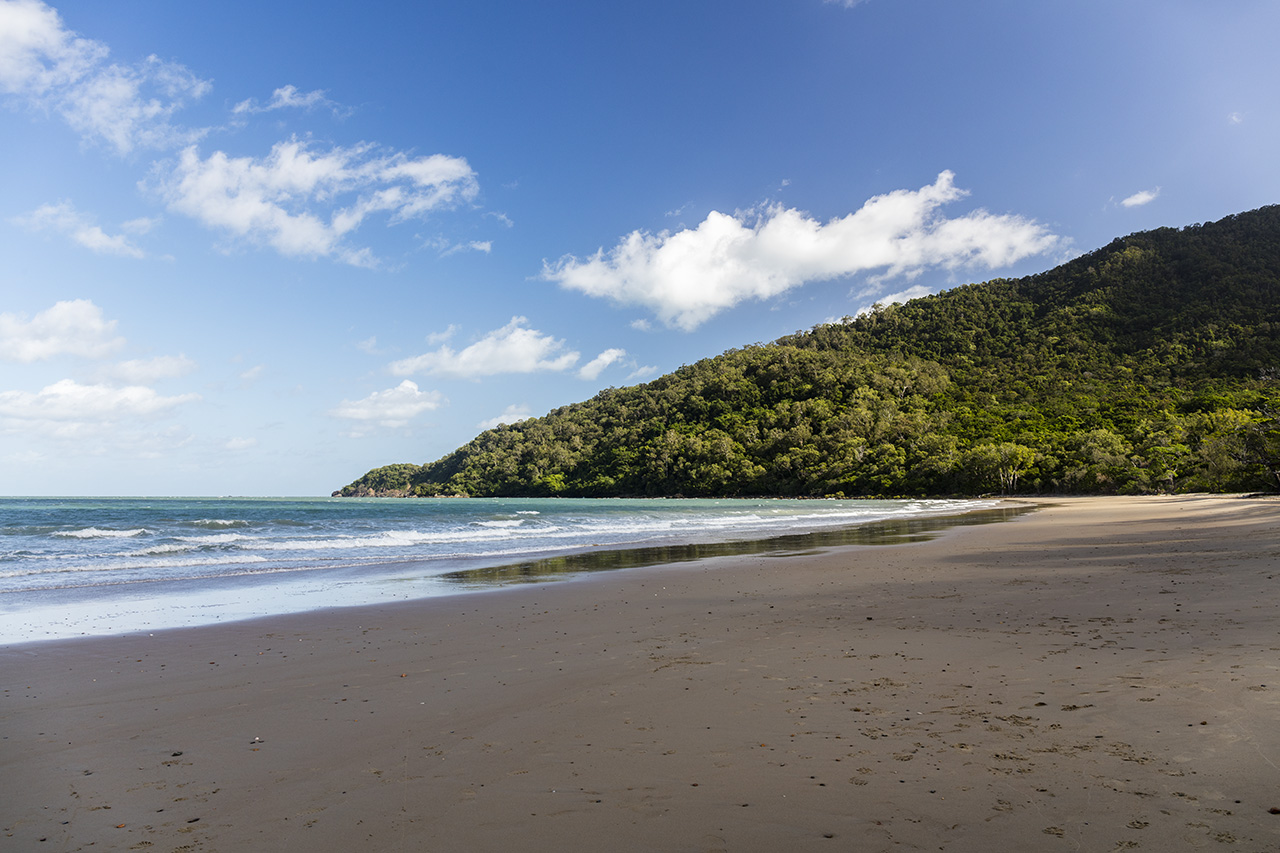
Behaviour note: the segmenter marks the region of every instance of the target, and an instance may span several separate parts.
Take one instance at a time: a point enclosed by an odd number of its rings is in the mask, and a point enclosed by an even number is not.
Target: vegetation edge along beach
[[[337,496],[722,497],[753,496],[869,497],[975,494],[1125,494],[1275,490],[1280,483],[1280,206],[1269,206],[1209,223],[1137,232],[1038,275],[972,284],[897,304],[696,362],[645,384],[605,390],[589,400],[557,409],[542,417],[496,426],[434,463],[379,466],[333,494]]]

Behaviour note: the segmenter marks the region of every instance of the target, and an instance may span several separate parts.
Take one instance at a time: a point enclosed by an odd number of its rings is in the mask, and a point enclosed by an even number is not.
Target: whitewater
[[[993,500],[429,499],[247,498],[41,498],[0,498],[0,643],[154,630],[333,607],[474,591],[496,586],[503,573],[489,570],[567,555],[773,539],[889,521],[953,515],[996,506]],[[564,573],[533,573],[538,578],[564,577]]]

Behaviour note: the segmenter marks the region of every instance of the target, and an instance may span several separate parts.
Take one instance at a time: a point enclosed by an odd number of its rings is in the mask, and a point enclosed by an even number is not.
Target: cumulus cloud
[[[66,378],[34,393],[19,390],[0,392],[0,423],[7,429],[35,429],[56,437],[70,437],[95,428],[107,427],[119,422],[150,418],[165,414],[177,406],[201,399],[197,394],[162,396],[150,388],[139,386],[116,387],[104,384],[82,384]]]
[[[0,91],[19,97],[38,110],[56,112],[87,140],[104,144],[125,155],[139,148],[161,148],[192,141],[203,135],[204,131],[176,126],[169,121],[176,110],[206,94],[211,87],[182,66],[153,56],[134,64],[109,63],[109,49],[101,43],[80,37],[65,28],[56,10],[37,0],[9,0],[0,3]]]
[[[375,263],[368,251],[347,246],[343,240],[373,214],[387,214],[392,222],[404,221],[473,198],[479,189],[473,172],[465,159],[438,154],[414,158],[398,152],[381,152],[371,145],[319,148],[297,138],[275,144],[267,157],[231,157],[221,150],[205,157],[192,145],[182,150],[176,163],[158,169],[153,186],[170,208],[232,235],[265,244],[290,257],[335,257],[354,265],[366,266]]]
[[[68,236],[75,243],[96,253],[138,258],[144,257],[145,253],[130,241],[125,234],[108,234],[89,217],[81,213],[68,200],[55,204],[47,204],[24,216],[14,218],[14,222],[35,231],[50,231]],[[152,220],[140,219],[125,223],[121,228],[134,233],[145,233],[153,224]]]
[[[528,319],[517,315],[504,327],[490,332],[478,341],[457,352],[445,344],[436,351],[391,363],[390,370],[395,375],[405,376],[422,373],[468,379],[497,374],[568,370],[580,359],[580,353],[566,350],[565,342],[527,327]]]
[[[1161,188],[1157,186],[1153,189],[1140,191],[1122,200],[1121,205],[1127,208],[1142,206],[1147,204],[1154,200],[1159,196]]]
[[[374,392],[359,401],[344,400],[329,413],[335,417],[373,423],[390,428],[401,428],[420,413],[438,408],[446,402],[438,391],[421,391],[416,383],[406,379],[398,386],[387,390]]]
[[[731,215],[713,211],[696,228],[655,234],[635,230],[607,252],[602,248],[584,261],[569,255],[552,264],[543,262],[542,278],[588,295],[648,307],[667,325],[690,331],[716,314],[747,300],[772,298],[808,281],[827,280],[880,269],[882,278],[918,276],[925,268],[1000,267],[1054,248],[1062,241],[1039,223],[1014,215],[996,215],[980,209],[949,220],[938,213],[940,206],[968,195],[954,186],[954,174],[944,170],[932,185],[873,197],[857,211],[824,224],[797,210],[776,205]]]
[[[115,321],[106,321],[100,308],[88,300],[72,300],[59,302],[28,319],[23,315],[0,313],[0,359],[28,363],[63,355],[97,358],[108,356],[124,345],[124,338],[114,337]]]
[[[577,374],[579,378],[592,381],[598,378],[603,370],[626,355],[626,350],[618,348],[609,348],[602,352],[594,359],[580,368]]]
[[[508,405],[501,415],[479,422],[476,426],[483,430],[491,429],[503,424],[513,424],[530,418],[532,414],[530,408],[525,404]]]

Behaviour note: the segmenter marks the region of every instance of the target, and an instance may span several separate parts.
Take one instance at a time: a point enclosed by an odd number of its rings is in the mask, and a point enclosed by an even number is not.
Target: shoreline
[[[808,532],[729,528],[643,536],[637,541],[562,544],[525,551],[397,557],[335,565],[320,560],[209,576],[145,577],[49,588],[0,592],[0,646],[43,641],[136,634],[278,617],[336,608],[370,606],[492,590],[506,584],[570,579],[577,574],[692,561],[714,556],[755,554],[779,549],[894,543],[938,534],[949,526],[997,522],[1031,508],[1026,503],[974,499],[966,506],[932,507],[922,514],[832,523],[810,518]]]
[[[1280,848],[1280,699],[1280,619],[1276,614],[1280,502],[1250,497],[1171,496],[1035,500],[1038,510],[1004,523],[952,528],[937,539],[909,544],[730,556],[584,576],[569,584],[526,584],[493,591],[122,636],[48,641],[0,647],[4,750],[0,762],[0,831],[14,849],[146,849],[245,849],[696,850],[951,850],[1192,849],[1231,841],[1248,851]]]

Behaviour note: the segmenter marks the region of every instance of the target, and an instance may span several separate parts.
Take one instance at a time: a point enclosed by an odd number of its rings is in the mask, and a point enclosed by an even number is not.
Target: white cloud
[[[839,5],[847,9],[851,9],[860,4],[864,0],[823,0],[823,3]]]
[[[999,267],[1054,248],[1062,241],[1037,222],[1013,215],[996,215],[980,209],[950,220],[938,215],[938,207],[968,194],[954,186],[952,172],[944,171],[933,184],[916,191],[900,190],[869,199],[858,211],[823,224],[800,211],[778,205],[732,215],[712,211],[695,229],[654,234],[635,230],[607,253],[602,248],[585,261],[569,255],[552,264],[544,263],[541,277],[585,294],[648,307],[667,325],[690,331],[714,315],[747,300],[772,298],[808,281],[826,280],[881,269],[883,278],[917,275],[926,268]]]
[[[1230,124],[1237,125],[1242,124],[1244,120],[1243,114],[1236,112],[1231,112],[1228,116],[1228,120]]]
[[[125,155],[137,148],[161,148],[192,141],[205,131],[180,128],[170,124],[170,117],[188,101],[202,97],[211,87],[182,66],[151,56],[133,65],[108,63],[109,48],[99,42],[79,37],[64,27],[57,11],[37,0],[12,0],[0,3],[0,90],[23,98],[36,109],[57,112],[87,140],[104,143]]]
[[[124,338],[113,337],[116,322],[104,320],[101,309],[88,300],[59,301],[28,320],[25,316],[0,312],[0,359],[28,363],[61,355],[72,355],[93,358],[105,357],[124,345]]]
[[[874,304],[861,307],[855,313],[855,317],[871,312],[876,304],[884,306],[903,303],[927,295],[931,292],[930,288],[921,285],[917,285],[895,293],[880,296],[876,299]],[[830,320],[827,322],[839,322]]]
[[[655,377],[660,374],[660,369],[656,366],[649,365],[639,367],[631,372],[626,379],[627,382],[633,382],[646,380]]]
[[[142,258],[146,255],[123,234],[109,235],[87,216],[81,213],[67,200],[56,204],[46,204],[23,217],[15,217],[13,221],[34,231],[51,231],[66,235],[79,245],[97,253]],[[152,220],[134,220],[123,225],[123,230],[142,233],[152,224]]]
[[[233,437],[224,443],[224,448],[229,451],[237,452],[249,449],[257,445],[259,441],[255,438],[249,437]]]
[[[457,324],[450,324],[444,331],[431,333],[426,336],[427,343],[433,345],[442,343],[452,338],[460,328]]]
[[[0,85],[6,92],[39,95],[87,76],[90,69],[104,60],[108,52],[105,46],[76,36],[63,28],[57,12],[38,0],[12,0],[0,4]]]
[[[343,401],[329,413],[335,417],[367,422],[375,422],[382,427],[395,428],[406,426],[410,420],[422,412],[438,408],[446,402],[438,391],[420,391],[417,384],[405,379],[399,386],[383,391],[374,392],[359,401]]]
[[[1120,202],[1123,207],[1130,208],[1145,205],[1156,199],[1159,196],[1161,188],[1156,186],[1154,189],[1140,191],[1124,199]]]
[[[434,249],[442,258],[465,252],[481,252],[488,255],[492,250],[492,241],[481,241],[477,240],[458,243],[454,243],[444,236],[439,236],[424,240],[423,245],[427,248]]]
[[[277,143],[265,157],[234,157],[221,150],[205,155],[194,145],[209,131],[175,124],[173,116],[189,102],[203,97],[212,87],[183,66],[151,56],[132,65],[108,62],[109,48],[66,29],[56,11],[38,0],[0,0],[0,91],[40,112],[59,114],[87,141],[104,144],[122,156],[143,148],[181,150],[175,159],[153,165],[147,185],[170,207],[212,228],[294,257],[333,257],[359,267],[379,264],[369,247],[349,246],[345,240],[371,216],[383,214],[394,224],[472,199],[478,191],[474,173],[465,159],[439,154],[418,157],[365,144],[323,147],[293,138]],[[55,219],[79,242],[96,251],[141,257],[141,252],[122,235],[110,235],[93,224],[63,215]],[[338,110],[322,91],[302,92],[290,84],[275,90],[268,105],[259,106],[251,99],[234,107],[236,113],[325,106]],[[462,248],[489,251],[478,240]]]
[[[166,413],[180,405],[201,399],[196,393],[163,397],[152,389],[141,386],[115,387],[103,384],[84,385],[68,379],[50,385],[35,393],[20,391],[0,392],[0,423],[9,429],[33,429],[57,437],[71,437],[90,430],[108,427],[118,422],[152,418]]]
[[[603,370],[626,355],[626,350],[618,348],[609,348],[602,352],[594,359],[579,369],[578,374],[579,378],[592,381],[598,378]]]
[[[168,119],[189,100],[200,99],[211,87],[209,83],[198,78],[182,66],[150,56],[134,67],[111,65],[71,88],[64,94],[61,112],[72,128],[88,139],[104,141],[121,154],[128,154],[136,147],[162,149],[190,142],[205,135],[206,131],[172,125]]]
[[[502,415],[479,422],[476,426],[483,430],[492,429],[503,424],[513,424],[530,418],[532,413],[529,407],[525,404],[515,404],[507,406]]]
[[[197,366],[195,362],[183,355],[176,356],[163,356],[142,360],[131,360],[118,363],[104,371],[106,375],[130,384],[138,385],[149,384],[156,381],[182,377],[193,371]]]
[[[330,107],[336,114],[341,112],[338,105],[327,98],[327,91],[317,90],[303,93],[290,84],[274,90],[270,101],[265,105],[259,105],[255,99],[248,99],[237,104],[231,111],[236,114],[261,113],[287,108],[309,110],[319,106]]]
[[[477,378],[483,376],[508,373],[530,373],[540,371],[562,371],[571,368],[581,356],[577,351],[565,351],[565,342],[526,327],[528,318],[516,316],[505,326],[491,332],[475,343],[459,351],[444,345],[434,352],[394,362],[389,366],[392,374],[403,376],[422,373],[459,378]]]
[[[161,220],[159,218],[145,217],[141,217],[121,223],[120,228],[130,234],[141,235],[148,233],[156,227]]]
[[[465,159],[438,154],[415,158],[397,152],[381,153],[370,144],[320,150],[297,138],[275,144],[267,157],[231,157],[220,150],[204,158],[193,145],[181,151],[178,161],[158,171],[154,186],[172,210],[191,216],[205,225],[272,247],[286,256],[337,257],[352,265],[367,266],[375,262],[367,249],[348,248],[343,241],[371,215],[386,214],[396,223],[473,198],[478,190],[474,174]],[[339,199],[347,199],[346,206],[338,206]]]
[[[445,257],[462,252],[471,251],[477,251],[488,254],[492,251],[492,241],[468,241],[470,242],[450,245],[441,251],[441,257]]]
[[[252,367],[240,373],[239,378],[244,382],[251,382],[257,380],[266,371],[266,365],[260,364]]]

